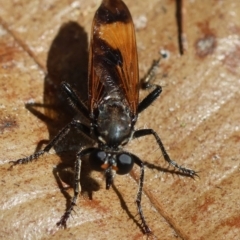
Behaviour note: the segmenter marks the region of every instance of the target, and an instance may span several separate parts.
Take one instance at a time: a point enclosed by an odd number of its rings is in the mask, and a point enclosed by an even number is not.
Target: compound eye
[[[116,158],[117,162],[117,168],[116,172],[121,175],[129,173],[132,169],[133,167],[134,161],[131,155],[130,155],[126,153],[120,153],[122,154],[118,154]]]
[[[90,154],[89,159],[90,164],[93,170],[98,171],[103,171],[106,167],[104,166],[106,159],[107,155],[104,151],[97,149],[95,150]]]

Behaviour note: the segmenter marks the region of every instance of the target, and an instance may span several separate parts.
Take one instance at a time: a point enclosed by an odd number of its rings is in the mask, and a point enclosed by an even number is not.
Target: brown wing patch
[[[139,93],[139,86],[138,65],[136,44],[134,27],[130,13],[125,4],[121,1],[104,0],[95,15],[92,28],[92,33],[90,51],[89,78],[90,111],[93,112],[99,102],[107,91],[117,91],[125,96],[126,100],[133,115],[136,115]]]

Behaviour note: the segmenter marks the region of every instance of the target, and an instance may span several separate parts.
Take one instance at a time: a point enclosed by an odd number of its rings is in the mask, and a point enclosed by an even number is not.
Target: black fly
[[[77,94],[68,83],[63,82],[62,87],[72,105],[80,111],[90,121],[88,126],[79,121],[74,119],[61,130],[50,142],[44,149],[26,157],[13,162],[13,165],[27,163],[35,159],[46,153],[60,141],[72,128],[76,128],[86,135],[92,138],[99,146],[84,149],[77,153],[75,166],[74,196],[72,199],[71,204],[57,224],[65,226],[78,197],[79,190],[81,163],[82,159],[87,156],[94,171],[105,171],[106,183],[106,188],[109,189],[113,182],[115,173],[122,175],[129,173],[132,169],[135,162],[140,168],[140,179],[136,202],[144,233],[150,234],[151,230],[146,222],[142,211],[141,202],[144,178],[144,164],[136,155],[122,150],[123,146],[133,139],[142,137],[152,134],[162,152],[164,159],[170,164],[184,173],[193,177],[198,174],[194,171],[180,166],[170,158],[165,149],[161,140],[157,134],[153,129],[148,129],[134,130],[134,126],[140,113],[153,103],[153,101],[157,99],[162,90],[161,86],[150,84],[154,75],[154,71],[160,60],[154,62],[152,67],[142,84],[143,88],[150,88],[154,89],[139,104],[139,83],[137,51],[134,27],[131,15],[126,5],[120,0],[103,0],[101,5],[97,11],[93,20],[89,59],[88,95],[89,97],[88,107],[80,100]]]

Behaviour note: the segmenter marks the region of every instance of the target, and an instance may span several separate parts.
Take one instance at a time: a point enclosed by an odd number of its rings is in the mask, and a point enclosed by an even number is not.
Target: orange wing
[[[89,61],[89,101],[91,115],[94,112],[102,98],[112,93],[117,94],[128,103],[130,110],[134,116],[137,114],[137,109],[139,97],[139,83],[138,66],[137,51],[134,26],[131,15],[126,5],[120,0],[104,0],[97,11],[93,20],[90,50]]]

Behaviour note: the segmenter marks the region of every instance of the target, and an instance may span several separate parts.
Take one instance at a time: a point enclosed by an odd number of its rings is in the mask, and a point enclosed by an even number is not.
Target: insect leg
[[[142,80],[141,85],[142,83],[141,87],[144,89],[150,88],[151,87],[155,85],[151,83],[155,80],[156,71],[159,66],[160,60],[164,57],[166,57],[162,55],[156,60],[154,60],[151,66],[146,75]]]
[[[159,146],[162,152],[164,158],[166,162],[167,162],[175,168],[176,168],[185,174],[186,174],[192,177],[197,176],[197,172],[191,169],[185,168],[177,164],[175,161],[171,160],[166,150],[165,149],[163,144],[160,138],[157,134],[153,129],[143,129],[135,131],[133,135],[133,139],[136,138],[142,137],[148,135],[153,135]]]
[[[140,167],[140,171],[139,188],[137,194],[136,202],[138,210],[139,215],[141,220],[141,224],[143,228],[144,233],[146,234],[150,234],[151,233],[151,229],[148,226],[146,222],[145,218],[143,214],[141,203],[143,187],[144,177],[144,164],[138,157],[134,156],[134,162]]]
[[[79,98],[73,88],[66,82],[62,82],[61,85],[62,88],[65,94],[66,94],[71,106],[78,110],[79,111],[87,118],[89,118],[89,114],[88,110],[84,104]]]
[[[110,189],[110,187],[111,187],[113,183],[114,175],[111,168],[109,168],[105,171],[106,185],[106,189]]]
[[[77,199],[79,194],[79,192],[80,186],[79,188],[80,182],[81,164],[82,161],[81,158],[88,154],[92,152],[95,148],[87,148],[78,153],[76,158],[74,172],[75,177],[74,178],[74,195],[71,201],[71,203],[69,207],[65,212],[63,216],[62,216],[60,220],[57,224],[57,226],[61,226],[66,227],[66,223],[73,209],[76,204]]]
[[[70,130],[72,127],[80,129],[83,133],[89,136],[90,134],[90,128],[81,123],[77,120],[74,119],[61,130],[46,146],[44,149],[37,152],[27,157],[19,159],[15,161],[11,161],[10,163],[12,163],[12,166],[20,164],[24,164],[32,161],[37,159],[42,155],[50,151],[50,149],[56,145],[62,139],[63,139]]]
[[[156,60],[153,61],[152,65],[149,70],[147,74],[143,79],[141,84],[143,89],[146,89],[154,87],[154,90],[149,93],[139,104],[138,106],[138,110],[139,114],[141,112],[149,106],[150,106],[155,99],[160,95],[162,91],[162,87],[156,84],[152,84],[153,80],[155,79],[156,71],[162,58],[166,58],[167,56],[165,52],[162,52],[160,57]]]
[[[151,92],[139,103],[138,108],[138,113],[140,113],[144,110],[149,106],[151,105],[153,101],[154,101],[158,98],[162,91],[162,90],[161,86],[155,85],[155,89]]]

